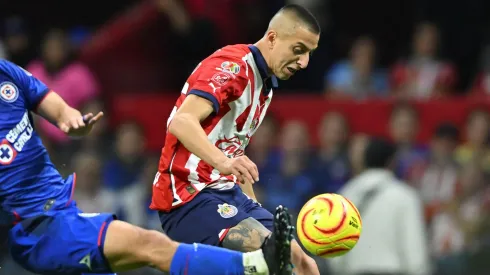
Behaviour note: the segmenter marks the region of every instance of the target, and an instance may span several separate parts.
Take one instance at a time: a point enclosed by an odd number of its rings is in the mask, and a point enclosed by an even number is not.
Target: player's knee
[[[147,230],[141,229],[139,235],[140,244],[139,242],[140,252],[139,256],[144,258],[150,264],[154,263],[153,259],[157,254],[161,253],[174,254],[171,252],[177,249],[178,243],[172,240],[166,235],[160,232],[153,230]]]
[[[229,249],[237,251],[245,252],[249,252],[259,250],[262,246],[266,238],[270,235],[270,231],[257,221],[252,218],[247,218],[234,227],[230,229],[225,237],[222,242],[222,246]]]

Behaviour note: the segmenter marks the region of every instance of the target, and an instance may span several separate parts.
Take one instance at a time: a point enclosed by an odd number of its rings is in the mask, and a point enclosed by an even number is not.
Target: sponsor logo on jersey
[[[31,139],[33,132],[33,128],[30,122],[29,117],[27,112],[26,112],[20,122],[12,129],[7,133],[6,138],[13,146],[17,152],[19,152],[23,150],[23,148],[27,142]]]
[[[229,218],[233,217],[237,214],[238,210],[235,206],[225,203],[223,204],[219,204],[218,206],[218,210],[217,210],[221,217],[225,218]]]
[[[221,64],[221,67],[224,72],[230,72],[234,74],[238,74],[240,71],[240,67],[237,63],[229,61],[226,61]]]
[[[223,152],[227,157],[231,158],[235,158],[244,155],[244,151],[247,144],[248,144],[248,140],[240,140],[240,138],[236,136],[229,138],[225,137],[219,140],[215,143],[215,146]]]
[[[16,85],[10,82],[2,82],[0,85],[0,98],[4,101],[10,103],[15,102],[17,99],[19,95],[18,89],[17,89]]]

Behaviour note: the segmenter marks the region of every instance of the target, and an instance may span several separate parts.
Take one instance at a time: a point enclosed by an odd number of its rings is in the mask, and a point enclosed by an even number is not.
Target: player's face
[[[276,36],[271,50],[270,61],[271,69],[275,76],[282,80],[287,80],[298,71],[307,68],[312,52],[318,47],[319,35],[314,33],[303,27],[298,27],[294,34],[280,36]]]

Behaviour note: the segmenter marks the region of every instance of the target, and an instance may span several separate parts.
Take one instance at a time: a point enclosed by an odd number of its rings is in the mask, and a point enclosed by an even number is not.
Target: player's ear
[[[273,30],[269,30],[266,35],[269,48],[271,49],[275,46],[277,38],[277,32]]]

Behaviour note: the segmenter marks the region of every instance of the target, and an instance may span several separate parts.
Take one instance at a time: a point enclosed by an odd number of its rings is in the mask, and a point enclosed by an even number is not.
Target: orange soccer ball
[[[297,232],[300,241],[309,252],[317,256],[328,258],[340,256],[345,254],[351,250],[357,243],[360,237],[362,230],[362,222],[360,214],[355,205],[343,196],[336,194],[327,193],[316,196],[309,200],[303,207],[298,215],[297,224]]]

